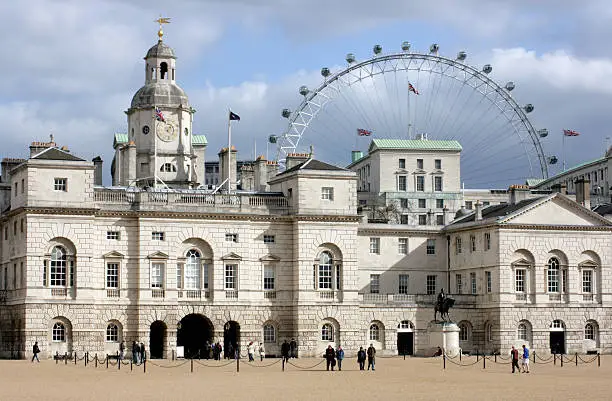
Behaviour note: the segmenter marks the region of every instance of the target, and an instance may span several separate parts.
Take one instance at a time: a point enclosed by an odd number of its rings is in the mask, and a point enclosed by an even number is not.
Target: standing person
[[[522,372],[525,373],[529,373],[529,349],[523,344],[522,346],[523,350],[522,361],[522,368],[523,368]]]
[[[36,341],[33,346],[33,356],[31,362],[33,363],[36,358],[36,360],[39,364],[40,362],[40,361],[38,357],[38,353],[40,353],[40,348],[39,350],[38,342]]]
[[[290,344],[290,357],[293,358],[297,358],[297,343],[295,339],[293,338],[292,337]]]
[[[338,346],[337,350],[336,351],[336,357],[338,366],[338,370],[341,371],[342,365],[342,361],[344,357],[344,351],[341,346]]]
[[[283,358],[284,362],[288,362],[289,358],[289,344],[286,339],[283,344],[281,346],[281,354]]]
[[[367,350],[368,365],[368,369],[369,371],[371,366],[373,372],[375,369],[375,357],[376,351],[372,343]]]
[[[234,353],[234,349],[232,344],[230,341],[227,348],[227,359],[232,359],[235,357]]]
[[[360,370],[364,370],[365,367],[366,353],[363,349],[361,346],[357,354],[357,361],[359,365]]]
[[[138,365],[140,362],[139,354],[140,352],[140,348],[136,341],[133,341],[132,348],[132,357],[133,363]]]
[[[119,359],[122,360],[124,359],[125,349],[125,342],[123,341],[122,340],[119,346]]]
[[[221,361],[221,356],[223,352],[223,348],[219,341],[217,344],[217,360]]]
[[[328,347],[325,352],[325,356],[327,363],[327,368],[328,372],[330,369],[330,365],[332,371],[334,370],[335,362],[335,352],[330,344]]]
[[[264,344],[262,343],[260,343],[259,348],[260,360],[263,361],[265,357],[265,351]]]
[[[253,362],[254,360],[254,355],[255,349],[252,341],[250,342],[249,343],[247,349],[249,362]]]
[[[520,368],[518,364],[519,358],[519,352],[513,345],[511,350],[512,366],[512,373],[515,373],[515,367],[517,373],[520,373]]]
[[[139,347],[140,353],[141,362],[144,363],[146,360],[146,351],[144,343],[141,342]]]

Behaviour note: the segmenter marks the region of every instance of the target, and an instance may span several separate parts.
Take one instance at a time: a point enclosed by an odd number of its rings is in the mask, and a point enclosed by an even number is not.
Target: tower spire
[[[156,20],[153,21],[159,24],[159,28],[158,33],[159,40],[161,43],[163,36],[163,24],[169,24],[171,18],[167,17],[162,17],[160,14],[160,17]]]

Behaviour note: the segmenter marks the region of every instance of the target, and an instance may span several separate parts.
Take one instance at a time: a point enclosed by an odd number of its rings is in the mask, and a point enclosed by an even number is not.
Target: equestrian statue
[[[451,298],[446,296],[442,288],[437,297],[437,301],[435,305],[434,312],[434,321],[437,321],[437,315],[439,311],[442,320],[446,322],[446,321],[451,322],[450,316],[448,311],[454,306],[455,300]]]

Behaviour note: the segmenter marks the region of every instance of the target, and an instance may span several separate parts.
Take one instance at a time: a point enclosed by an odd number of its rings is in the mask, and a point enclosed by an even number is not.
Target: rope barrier
[[[230,361],[220,365],[210,365],[200,361],[201,360],[194,360],[194,362],[202,366],[209,367],[218,368],[227,366],[231,364],[234,364],[235,362],[234,360],[230,360]]]
[[[148,360],[148,363],[154,366],[162,368],[176,368],[180,367],[184,365],[190,361],[188,358],[181,363],[173,365],[166,365],[158,364],[154,362],[151,361],[153,360]]]
[[[303,367],[295,364],[289,361],[286,362],[286,364],[288,364],[297,368],[301,370],[307,370],[312,369],[326,362],[326,359],[323,359],[323,360],[312,366],[308,367]]]
[[[259,368],[266,368],[274,365],[282,361],[282,358],[280,358],[273,362],[265,365],[258,365],[254,363],[246,361],[243,362],[247,364],[247,365]]]
[[[543,358],[537,354],[536,353],[536,358],[543,362],[544,363],[551,361],[554,357],[553,355],[549,356],[549,358]]]
[[[578,357],[581,363],[586,364],[592,363],[593,362],[598,359],[598,355],[596,355],[590,360],[587,361],[583,360],[578,354]]]
[[[480,363],[480,360],[477,360],[472,363],[467,364],[461,363],[456,362],[451,359],[447,356],[446,355],[446,360],[447,360],[453,364],[459,366],[465,367],[466,366],[472,366],[478,363]]]

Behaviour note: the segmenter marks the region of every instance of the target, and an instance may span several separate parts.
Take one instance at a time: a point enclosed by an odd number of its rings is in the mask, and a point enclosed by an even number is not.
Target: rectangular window
[[[426,209],[426,199],[418,199],[418,208],[424,209],[425,207]]]
[[[119,288],[119,263],[114,262],[110,262],[106,264],[106,288],[110,288],[115,289]]]
[[[515,291],[518,292],[524,293],[525,292],[525,288],[526,270],[524,269],[516,269],[515,272]]]
[[[441,159],[435,159],[434,162],[434,168],[437,170],[441,170],[442,166],[441,168],[442,163],[441,165]]]
[[[199,262],[199,258],[188,258],[186,264],[184,264],[183,276],[184,284],[184,288],[187,290],[195,290],[200,289],[201,277],[201,265]]]
[[[47,285],[47,272],[48,274],[47,267],[48,261],[46,260],[44,260],[43,263],[43,287],[46,287]]]
[[[436,215],[436,224],[439,225],[444,225],[444,215]]]
[[[486,281],[486,287],[487,293],[491,293],[492,291],[492,274],[490,271],[486,271],[485,273]]]
[[[418,216],[418,224],[421,225],[427,225],[427,215],[423,214],[419,215]]]
[[[182,289],[183,287],[183,277],[184,265],[183,263],[179,263],[177,264],[176,277],[176,288],[178,289]]]
[[[21,283],[21,287],[24,288],[26,287],[26,273],[24,269],[24,262],[20,262],[20,271]]]
[[[25,191],[25,179],[22,179],[21,182],[21,193],[23,194]]]
[[[434,191],[439,191],[437,192],[443,191],[443,181],[441,176],[438,176],[434,177]]]
[[[592,293],[593,291],[593,271],[591,270],[583,270],[582,273],[582,289],[583,293]]]
[[[17,265],[16,262],[13,266],[13,289],[17,289]]]
[[[406,176],[398,176],[398,191],[406,191],[407,189],[407,180]]]
[[[380,238],[378,237],[371,237],[370,240],[370,253],[373,254],[380,254]]]
[[[107,231],[107,232],[106,236],[107,240],[118,240],[120,239],[120,235],[119,231]]]
[[[69,285],[70,287],[74,287],[75,285],[75,271],[74,260],[70,260],[72,261],[69,261]]]
[[[229,264],[225,265],[225,290],[236,290],[237,288],[237,271],[238,265],[234,264]]]
[[[437,276],[435,275],[427,275],[426,282],[426,293],[429,295],[434,295],[436,292],[436,286]]]
[[[444,199],[436,199],[436,208],[439,209],[443,209],[444,207]]]
[[[471,201],[466,201],[465,204],[465,208],[469,210],[473,209],[473,202]]]
[[[476,239],[475,235],[470,235],[470,252],[475,252],[476,250]]]
[[[471,294],[477,294],[477,288],[476,273],[470,273],[471,290]]]
[[[568,286],[568,271],[567,269],[563,269],[561,270],[562,278],[562,283],[561,281],[562,287],[562,291],[563,293],[567,293],[568,291],[567,284]]]
[[[266,290],[274,290],[275,288],[275,270],[273,266],[265,266],[264,269],[264,274],[263,289]]]
[[[16,197],[18,194],[18,184],[16,181],[14,184],[14,196]]]
[[[405,274],[400,274],[399,277],[398,284],[399,282],[398,289],[398,294],[408,294],[409,275]]]
[[[380,291],[380,275],[378,274],[371,274],[370,277],[370,293],[374,294],[378,294]]]
[[[404,214],[400,216],[400,224],[408,224],[408,215],[407,215]]]
[[[162,262],[153,262],[151,265],[151,288],[164,288],[164,270],[165,264]]]
[[[23,233],[25,228],[25,220],[22,218],[20,221],[20,232]]]
[[[163,232],[152,232],[152,240],[159,241],[164,241],[165,239],[165,233]]]
[[[456,293],[458,294],[462,294],[462,275],[460,274],[456,274]]]
[[[203,287],[204,289],[208,289],[209,287],[209,265],[208,263],[204,263],[203,266]]]
[[[491,246],[491,237],[490,233],[485,233],[484,236],[484,246],[485,250],[490,250]]]
[[[405,169],[406,167],[406,159],[402,158],[400,158],[399,161],[399,169]]]
[[[336,281],[336,290],[340,290],[341,288],[341,277],[342,279],[341,272],[341,267],[340,265],[336,265],[335,275]]]
[[[436,240],[434,239],[428,239],[427,241],[426,250],[426,254],[429,255],[433,255],[435,254],[436,244]]]
[[[225,241],[228,242],[232,242],[237,243],[238,241],[238,234],[236,233],[226,233],[225,236]]]
[[[324,290],[332,290],[332,264],[319,264],[318,269],[318,288]]]
[[[403,209],[407,209],[408,207],[408,199],[404,198],[401,198],[400,201],[400,207]]]
[[[462,241],[461,237],[456,237],[455,242],[455,253],[458,254],[462,253]]]
[[[424,164],[423,159],[417,159],[417,169],[423,170],[422,169],[424,168]]]
[[[271,243],[275,243],[275,236],[273,235],[264,235],[263,238],[263,242],[266,243],[270,244]]]
[[[549,293],[558,293],[559,291],[559,269],[551,268],[550,267],[547,271],[547,289]]]
[[[334,199],[334,191],[333,187],[322,187],[321,190],[321,199],[326,200],[333,201]]]
[[[422,192],[426,189],[424,189],[425,177],[423,176],[416,176],[416,191]]]
[[[402,255],[406,255],[408,252],[408,238],[399,238],[398,241],[398,253]]]
[[[67,178],[54,178],[54,190],[57,191],[67,191]]]

